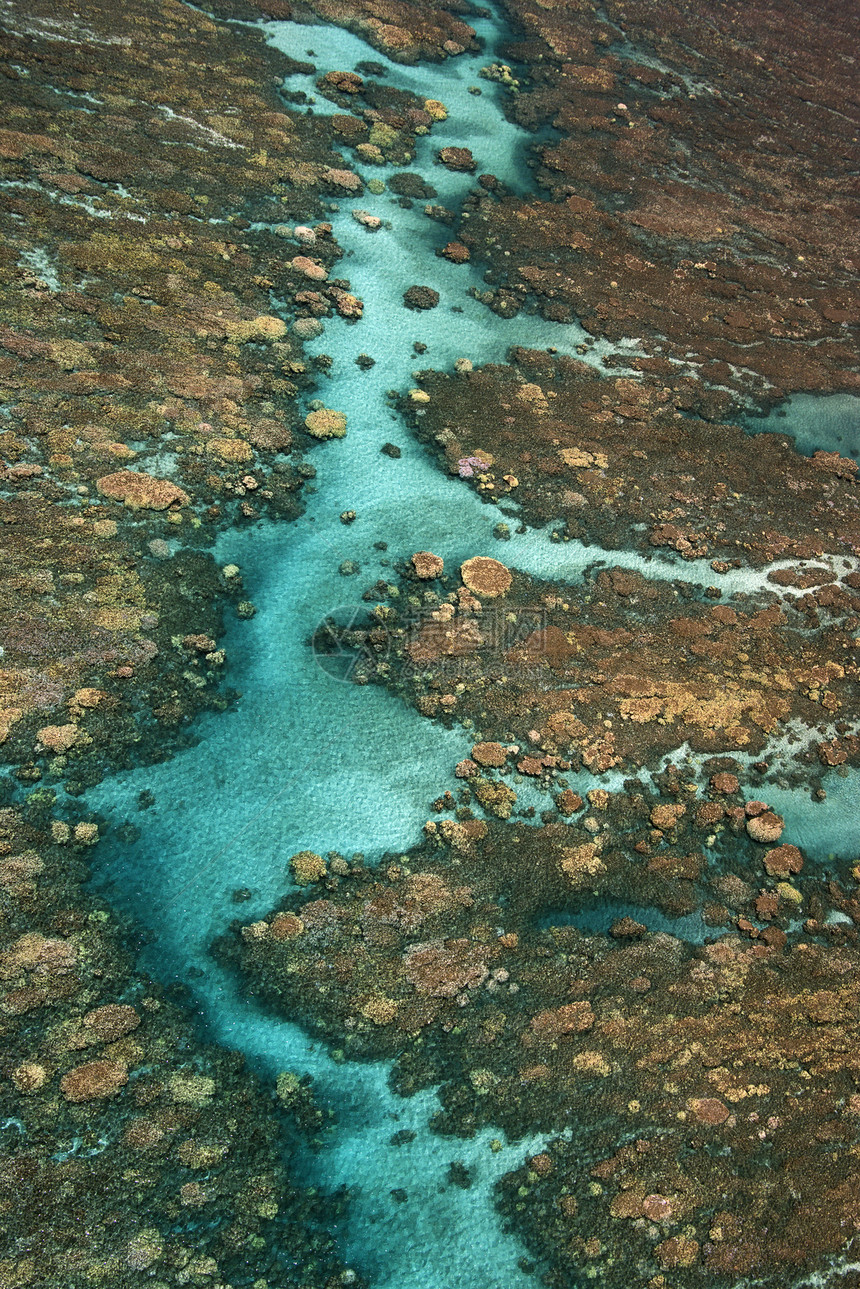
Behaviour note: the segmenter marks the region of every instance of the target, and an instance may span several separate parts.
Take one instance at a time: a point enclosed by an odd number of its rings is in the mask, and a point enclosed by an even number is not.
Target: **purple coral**
[[[488,463],[477,457],[473,456],[461,458],[458,462],[458,473],[461,478],[473,478],[474,470],[485,471],[489,468]]]

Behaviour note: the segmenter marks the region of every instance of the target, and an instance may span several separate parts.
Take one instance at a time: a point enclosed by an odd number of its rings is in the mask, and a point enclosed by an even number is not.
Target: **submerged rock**
[[[397,172],[388,179],[388,188],[397,195],[418,200],[427,200],[437,196],[437,190],[427,183],[420,174],[408,172]]]
[[[457,172],[475,172],[477,164],[470,150],[464,147],[449,146],[442,149],[436,154],[440,163],[450,170]]]
[[[370,231],[378,231],[382,225],[382,220],[377,216],[373,215],[367,211],[362,209],[357,209],[352,211],[352,218],[358,223]]]
[[[446,244],[439,253],[443,257],[455,264],[461,264],[469,261],[471,257],[471,253],[468,247],[460,241],[453,241]]]
[[[440,299],[439,293],[434,289],[427,286],[413,285],[405,292],[403,297],[405,306],[410,309],[417,311],[433,309],[438,306]]]

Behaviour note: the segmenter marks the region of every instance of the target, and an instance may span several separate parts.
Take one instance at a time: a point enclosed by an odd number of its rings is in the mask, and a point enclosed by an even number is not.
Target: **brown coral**
[[[465,561],[460,567],[460,575],[466,587],[476,595],[485,599],[494,598],[504,595],[511,586],[512,576],[509,570],[501,562],[490,557],[475,556]]]
[[[409,950],[404,959],[404,970],[406,977],[419,992],[435,997],[452,998],[465,988],[474,988],[485,980],[488,974],[487,960],[492,952],[488,946],[473,943],[466,939],[434,941],[416,945]]]
[[[189,504],[190,498],[184,490],[167,480],[156,478],[145,473],[123,470],[97,479],[98,490],[104,496],[121,501],[131,509],[141,509],[164,510],[174,506],[184,506]]]
[[[64,1097],[71,1102],[83,1102],[108,1098],[116,1096],[128,1082],[128,1070],[124,1064],[113,1060],[97,1060],[76,1067],[63,1076],[60,1083],[60,1089]]]
[[[414,553],[411,557],[411,562],[416,575],[420,580],[432,580],[440,577],[445,566],[442,558],[426,551]]]

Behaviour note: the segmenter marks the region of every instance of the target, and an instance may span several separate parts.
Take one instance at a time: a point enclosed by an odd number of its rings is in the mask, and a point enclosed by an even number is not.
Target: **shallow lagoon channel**
[[[770,412],[768,416],[748,420],[745,427],[749,433],[771,433],[791,436],[799,451],[810,456],[817,450],[837,451],[843,456],[856,460],[860,455],[860,396],[843,393],[831,395],[798,394],[792,397]]]
[[[459,482],[442,476],[387,406],[386,390],[408,388],[415,365],[450,367],[457,358],[502,361],[509,345],[554,346],[567,353],[588,338],[579,328],[526,317],[502,322],[465,292],[481,281],[474,270],[433,256],[448,231],[385,194],[340,202],[334,233],[347,252],[341,268],[365,303],[365,317],[356,327],[335,319],[311,348],[334,355],[333,375],[317,392],[326,404],[348,414],[348,436],[315,449],[316,486],[306,490],[307,513],[293,524],[263,524],[221,537],[215,558],[239,565],[257,617],[228,626],[228,682],[243,694],[235,710],[199,721],[199,744],[163,764],[116,776],[87,794],[89,806],[142,828],[139,842],[104,844],[108,866],[101,876],[113,900],[151,933],[143,964],[163,980],[187,983],[205,1029],[215,1040],[242,1051],[265,1078],[286,1070],[314,1075],[319,1095],[339,1116],[330,1143],[306,1164],[314,1185],[349,1187],[354,1200],[345,1253],[378,1289],[522,1289],[535,1283],[516,1263],[524,1251],[501,1227],[492,1205],[492,1183],[541,1143],[520,1142],[491,1151],[489,1129],[468,1142],[440,1140],[426,1126],[439,1105],[432,1092],[404,1100],[388,1091],[386,1066],[335,1061],[303,1032],[240,997],[235,979],[213,962],[208,947],[238,914],[247,922],[269,911],[289,883],[287,858],[299,849],[362,851],[370,861],[418,842],[431,798],[454,784],[453,767],[469,750],[470,735],[429,723],[379,687],[355,687],[319,665],[307,643],[320,621],[337,608],[361,607],[360,590],[384,574],[388,561],[431,549],[453,566],[475,554],[499,554],[492,530],[500,515]],[[517,189],[530,182],[523,156],[529,136],[503,118],[496,88],[477,76],[491,57],[496,24],[487,18],[476,23],[486,50],[428,70],[393,65],[355,36],[332,27],[266,23],[271,42],[302,59],[313,48],[319,74],[369,58],[386,65],[390,83],[444,100],[450,119],[422,141],[414,164],[447,205],[461,202],[471,181],[433,164],[434,151],[449,142],[470,145],[480,166]],[[531,531],[505,544],[505,562],[544,576],[574,580],[599,556],[658,576],[707,577],[707,572],[667,559],[550,542],[548,532]],[[438,310],[418,315],[403,311],[402,293],[412,284],[431,284],[443,296]],[[468,1192],[446,1185],[447,1164],[456,1157],[470,1168],[475,1183]],[[371,234],[351,218],[353,204],[391,223]],[[417,1134],[407,1146],[391,1147],[390,1136],[405,1127]],[[363,372],[352,361],[363,350],[377,361]],[[294,77],[289,86],[313,93],[313,78]],[[379,452],[389,439],[403,451],[397,461]],[[141,814],[136,801],[146,788],[156,803]],[[238,907],[231,898],[237,887],[251,890],[251,899]],[[598,363],[611,346],[595,343],[587,360]],[[345,559],[361,566],[355,578],[338,572]],[[412,1202],[392,1203],[393,1188],[406,1189]],[[338,518],[349,508],[359,516],[348,528]],[[412,351],[415,340],[428,346],[419,361]],[[366,176],[386,178],[386,168],[374,167]],[[816,808],[819,827],[832,811]]]

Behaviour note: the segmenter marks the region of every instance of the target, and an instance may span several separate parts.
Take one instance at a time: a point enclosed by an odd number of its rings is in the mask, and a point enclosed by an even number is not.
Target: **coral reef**
[[[788,390],[858,389],[853,328],[859,317],[858,260],[850,249],[854,214],[851,178],[858,161],[857,131],[834,129],[834,114],[855,112],[852,54],[860,37],[857,15],[835,0],[812,12],[797,0],[722,5],[707,17],[707,37],[696,6],[625,0],[598,6],[505,0],[518,34],[508,44],[508,56],[521,64],[508,97],[508,112],[529,129],[553,126],[559,133],[535,146],[532,164],[541,195],[524,198],[496,190],[475,191],[458,235],[489,267],[489,303],[502,297],[511,312],[526,304],[557,320],[579,319],[593,335],[642,337],[641,369],[668,373],[676,364],[708,382],[749,397],[771,399]]]
[[[467,0],[360,0],[309,0],[309,7],[322,18],[354,31],[393,60],[412,63],[422,60],[440,61],[476,47],[474,30],[466,20],[472,8]]]
[[[350,114],[319,119],[287,106],[273,85],[301,65],[267,47],[252,28],[227,26],[177,3],[156,16],[143,5],[95,5],[85,24],[54,6],[9,4],[0,34],[10,74],[3,79],[7,126],[0,139],[1,199],[9,230],[0,267],[0,379],[9,414],[0,433],[0,467],[8,567],[0,595],[0,757],[30,779],[50,771],[79,787],[96,780],[107,764],[167,754],[190,736],[182,729],[198,710],[230,702],[221,680],[225,656],[216,646],[224,608],[243,599],[241,575],[223,576],[204,552],[218,530],[265,516],[290,519],[301,513],[301,487],[314,470],[300,459],[301,448],[345,432],[345,417],[319,404],[301,422],[295,400],[315,383],[300,340],[318,335],[323,316],[360,320],[363,304],[334,273],[341,252],[324,218],[328,197],[361,190],[362,181],[335,148],[364,141],[386,158],[402,159],[445,111],[441,106],[345,73],[326,78],[331,94],[349,99]],[[99,692],[98,700],[70,716],[81,732],[66,748],[48,748],[34,737],[38,728],[66,722],[81,687]],[[289,6],[220,1],[210,8],[220,17],[285,16]],[[204,67],[225,69],[216,111],[208,101],[198,71]],[[206,651],[179,643],[192,634],[213,640]],[[272,311],[274,302],[297,318],[291,328]],[[285,256],[284,239],[292,236],[304,250]]]
[[[99,1280],[130,1286],[150,1284],[241,1283],[250,1268],[297,1289],[325,1289],[341,1283],[342,1264],[326,1228],[336,1223],[340,1205],[300,1186],[286,1174],[282,1141],[313,1140],[320,1128],[303,1087],[292,1097],[265,1091],[236,1054],[200,1043],[188,1016],[165,992],[134,970],[124,928],[84,887],[87,849],[96,825],[59,819],[36,791],[22,809],[0,809],[0,1029],[3,1051],[0,1073],[0,1110],[5,1127],[4,1159],[0,1171],[2,1253],[0,1284],[62,1286]]]
[[[248,30],[232,30],[178,4],[156,16],[142,5],[91,7],[86,25],[48,5],[5,10],[2,52],[14,69],[3,80],[7,127],[0,141],[6,237],[0,274],[2,381],[9,414],[0,435],[8,572],[2,588],[1,753],[14,764],[33,760],[33,733],[83,685],[102,693],[101,700],[73,717],[90,723],[89,736],[141,701],[166,734],[213,696],[223,658],[214,646],[183,676],[171,638],[196,632],[217,638],[220,609],[232,590],[201,550],[221,526],[266,515],[294,517],[303,478],[294,448],[295,396],[313,380],[300,348],[271,309],[272,294],[314,314],[360,312],[360,303],[328,272],[340,252],[324,222],[311,235],[324,280],[311,303],[303,299],[306,276],[283,256],[281,239],[272,230],[284,217],[318,217],[341,165],[328,125],[283,108],[270,77],[292,66]],[[196,68],[226,67],[218,112],[208,106]],[[176,589],[188,592],[184,628],[178,631]]]
[[[686,375],[604,376],[583,361],[515,347],[509,364],[448,373],[424,371],[420,383],[426,397],[418,419],[412,398],[401,399],[402,411],[446,471],[468,478],[488,501],[515,500],[530,523],[557,522],[561,532],[613,549],[673,550],[685,559],[708,558],[716,576],[741,563],[759,566],[779,560],[813,560],[826,553],[854,558],[860,546],[857,462],[822,449],[809,458],[801,455],[788,435],[769,433],[750,438],[738,425],[724,421],[730,396]],[[775,584],[807,590],[810,613],[826,607],[832,584],[823,569],[820,583],[807,571],[782,569],[772,577]]]
[[[795,1270],[837,1252],[856,1229],[857,1189],[852,1150],[860,1107],[852,983],[858,969],[856,869],[828,882],[805,874],[799,889],[771,872],[775,855],[727,828],[720,854],[729,868],[705,863],[694,839],[713,823],[689,823],[688,787],[670,776],[660,797],[594,791],[579,825],[484,822],[467,809],[427,822],[425,845],[406,855],[390,856],[373,872],[336,856],[320,889],[290,898],[267,920],[242,927],[220,949],[240,963],[250,990],[337,1043],[350,1057],[395,1058],[394,1084],[404,1095],[440,1083],[439,1132],[467,1136],[488,1122],[516,1135],[542,1129],[551,1136],[546,1150],[500,1182],[500,1204],[549,1268],[547,1283],[564,1285],[596,1268],[603,1284],[629,1286],[631,1264],[644,1284],[672,1269],[672,1285],[733,1284],[744,1273],[775,1289]],[[705,897],[710,922],[733,920],[736,930],[698,948],[625,916],[607,937],[547,922],[545,909],[569,903],[572,889],[582,907],[609,897],[681,911]],[[800,900],[811,913],[805,934],[785,937]],[[476,761],[499,763],[486,743],[472,750]],[[846,914],[824,934],[826,911],[836,906]]]
[[[537,133],[529,158],[538,191],[509,192],[462,140],[434,150],[447,200],[452,170],[470,190],[460,210],[428,204],[441,259],[484,273],[472,294],[503,320],[524,313],[585,326],[584,359],[598,337],[623,342],[598,368],[554,352],[513,348],[505,365],[459,359],[451,373],[423,371],[393,403],[445,473],[500,510],[494,536],[552,523],[554,540],[626,553],[572,582],[541,580],[468,547],[449,560],[409,546],[365,596],[367,621],[349,623],[355,681],[383,683],[426,717],[469,732],[469,750],[428,812],[422,843],[369,869],[360,858],[301,849],[288,861],[292,888],[265,918],[238,923],[216,946],[256,996],[353,1059],[390,1059],[399,1093],[440,1086],[439,1134],[466,1137],[487,1125],[547,1141],[499,1183],[498,1205],[557,1289],[592,1278],[611,1289],[735,1286],[742,1277],[771,1289],[820,1273],[858,1238],[860,1099],[856,991],[860,903],[856,854],[812,863],[768,796],[776,775],[826,799],[820,774],[860,763],[856,650],[860,591],[857,462],[827,450],[803,458],[786,435],[748,436],[734,420],[793,391],[857,391],[858,259],[853,249],[857,16],[835,1],[702,5],[505,0],[510,40],[480,74],[514,120]],[[0,1285],[265,1283],[319,1289],[360,1282],[339,1260],[332,1233],[342,1206],[296,1184],[288,1147],[317,1143],[326,1117],[308,1082],[287,1071],[267,1091],[234,1054],[204,1045],[180,1005],[135,970],[124,929],[84,886],[100,822],[74,800],[109,770],[167,756],[192,739],[195,715],[225,708],[223,614],[254,617],[237,566],[217,567],[208,549],[224,527],[298,516],[310,452],[346,433],[346,415],[307,397],[332,359],[302,352],[330,316],[359,324],[364,306],[340,271],[328,207],[343,200],[368,234],[383,228],[359,203],[386,190],[375,166],[399,166],[386,185],[403,207],[438,196],[413,165],[417,140],[449,115],[444,102],[387,86],[379,64],[320,70],[315,89],[335,110],[314,117],[303,94],[276,89],[288,71],[317,72],[270,49],[251,22],[292,15],[288,0],[204,0],[202,6],[8,1],[0,25],[0,202],[8,230],[0,256],[0,469],[6,565],[0,591],[0,756],[11,771],[0,816],[0,1097],[8,1149],[2,1170]],[[478,49],[467,0],[306,0],[295,13],[348,26],[396,61],[441,60]],[[405,290],[406,308],[437,309],[441,295],[430,283]],[[646,577],[630,553],[652,556],[664,576]],[[468,1189],[472,1175],[455,1160],[448,1182]],[[338,566],[358,578],[365,557]]]
[[[218,568],[207,549],[221,528],[267,516],[290,519],[301,513],[300,487],[315,471],[299,456],[305,437],[295,403],[314,383],[314,371],[275,306],[310,324],[331,313],[356,320],[363,306],[333,270],[341,252],[324,217],[329,197],[362,186],[340,155],[333,125],[288,107],[275,87],[296,64],[266,46],[258,31],[224,24],[187,5],[92,4],[83,16],[68,5],[10,2],[1,19],[3,129],[0,133],[0,197],[6,233],[0,263],[0,381],[5,409],[0,448],[5,570],[0,591],[0,756],[14,774],[4,785],[0,836],[4,1158],[0,1282],[5,1284],[262,1282],[311,1287],[360,1282],[340,1261],[331,1234],[341,1206],[293,1183],[283,1146],[315,1134],[325,1117],[306,1086],[267,1091],[243,1068],[240,1056],[204,1045],[187,1013],[135,969],[123,927],[87,893],[85,860],[100,831],[86,811],[67,820],[51,813],[60,781],[71,798],[117,767],[167,757],[194,737],[189,728],[196,713],[228,705],[219,640],[226,610],[253,617],[237,566]],[[282,15],[280,0],[256,7],[217,0],[217,16]],[[298,221],[295,240],[308,254],[284,256],[285,220]]]
[[[737,592],[724,602],[717,587],[703,593],[681,579],[651,579],[620,566],[594,571],[579,585],[540,582],[483,555],[463,562],[458,580],[437,571],[435,605],[424,606],[413,591],[422,574],[413,560],[403,566],[403,584],[379,583],[365,597],[379,602],[365,625],[351,623],[352,636],[368,646],[360,676],[393,687],[424,714],[476,730],[500,732],[517,750],[504,752],[501,742],[480,742],[472,757],[482,765],[515,764],[518,773],[547,782],[557,773],[584,768],[596,775],[616,767],[628,773],[656,766],[662,756],[684,746],[701,753],[763,756],[756,781],[775,769],[815,778],[838,744],[840,762],[856,762],[857,667],[852,650],[858,605],[854,589],[833,577],[830,608],[825,615],[807,595],[772,592],[766,582],[760,594]],[[759,840],[774,844],[781,835],[773,815],[763,809],[746,827]],[[377,669],[373,644],[380,620],[385,623],[385,648]],[[727,766],[722,789],[737,791],[737,779]],[[709,823],[720,824],[724,811],[718,806]],[[500,759],[486,760],[490,748]]]
[[[511,350],[506,366],[459,361],[452,373],[423,371],[394,403],[440,467],[500,510],[497,538],[552,523],[562,568],[565,542],[594,544],[599,562],[567,581],[541,581],[482,553],[427,576],[427,551],[412,555],[364,593],[368,620],[349,624],[349,645],[362,651],[354,679],[384,684],[428,717],[471,733],[472,749],[453,769],[457,787],[432,801],[423,844],[374,868],[330,854],[326,873],[218,945],[253,994],[354,1058],[394,1060],[393,1085],[404,1095],[439,1085],[438,1133],[466,1137],[491,1124],[516,1137],[544,1131],[547,1145],[501,1179],[497,1203],[552,1285],[734,1286],[744,1276],[772,1289],[821,1273],[856,1240],[858,1194],[853,1165],[860,1113],[851,984],[859,966],[856,855],[811,864],[767,796],[770,782],[808,784],[814,811],[824,768],[857,763],[857,463],[832,451],[802,457],[787,435],[749,436],[734,419],[791,391],[856,389],[857,263],[847,254],[849,146],[826,125],[835,104],[852,101],[845,64],[827,84],[831,58],[798,5],[784,23],[770,5],[721,8],[707,50],[688,10],[657,13],[649,4],[593,7],[509,1],[519,34],[485,78],[506,87],[508,112],[523,124],[560,131],[532,151],[541,197],[519,197],[482,174],[460,213],[430,206],[425,213],[446,225],[443,258],[481,263],[487,289],[473,292],[502,318],[536,310],[552,321],[580,319],[591,336],[637,340],[596,367],[552,351]],[[476,163],[468,150],[446,147],[438,161],[468,174]],[[852,21],[827,9],[837,48],[847,48]],[[810,79],[785,80],[803,48]],[[803,196],[788,177],[804,158]],[[619,772],[611,790],[594,777]],[[828,206],[820,228],[809,212]]]

